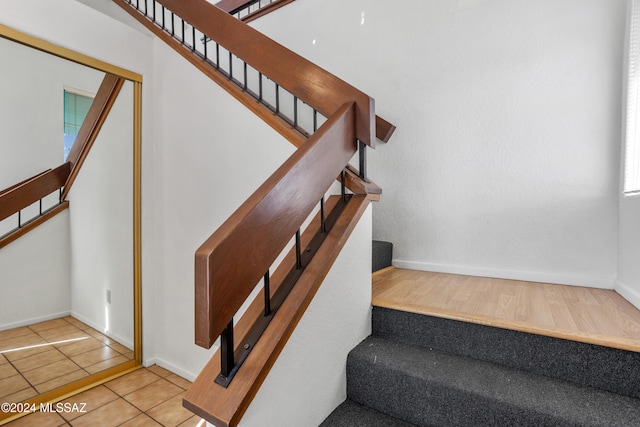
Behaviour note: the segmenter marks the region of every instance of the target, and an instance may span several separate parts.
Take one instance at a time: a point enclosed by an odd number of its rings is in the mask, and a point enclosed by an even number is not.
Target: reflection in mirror
[[[42,198],[0,220],[0,400],[4,402],[24,402],[47,393],[47,399],[52,399],[56,390],[71,391],[68,384],[87,385],[91,378],[112,373],[117,366],[132,367],[139,363],[139,340],[134,301],[136,250],[134,246],[136,206],[134,143],[134,96],[136,82],[125,81],[71,187],[64,189],[68,205],[60,205],[62,190],[55,189]],[[23,195],[17,191],[31,184],[22,182],[65,163],[65,146],[78,115],[87,114],[70,107],[72,102],[82,103],[83,99],[73,99],[76,94],[91,98],[97,95],[106,73],[0,37],[0,54],[3,58],[0,73],[0,213]],[[58,209],[39,224],[39,217],[50,208]],[[37,227],[23,230],[36,223]]]

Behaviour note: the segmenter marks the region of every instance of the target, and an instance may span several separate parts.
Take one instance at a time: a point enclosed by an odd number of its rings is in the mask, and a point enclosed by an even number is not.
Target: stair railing
[[[342,185],[342,197],[330,213],[325,214],[324,195],[356,151],[354,127],[355,107],[352,102],[343,106],[258,189],[196,252],[195,264],[196,300],[196,344],[208,348],[221,336],[221,372],[215,381],[226,387],[250,352],[315,252],[350,198]],[[235,351],[233,317],[263,277],[264,314],[254,325]],[[271,295],[269,270],[293,239],[297,260],[289,273],[284,286],[279,286],[277,294]],[[301,228],[318,203],[320,204],[321,225],[312,242],[303,248],[301,244]]]
[[[63,201],[62,196],[63,187],[71,171],[70,163],[68,162],[56,168],[48,170],[12,186],[0,191],[0,223],[3,223],[15,215],[17,223],[15,227],[8,226],[9,230],[0,236],[0,247],[5,246],[39,224],[63,210],[68,206],[68,202]]]
[[[220,9],[202,0],[113,0],[129,12],[132,7],[146,18],[148,26],[159,28],[167,35],[181,44],[226,77],[230,81],[302,134],[308,137],[334,112],[346,102],[356,102],[356,137],[370,147],[374,147],[376,131],[373,99],[347,83],[279,44]]]

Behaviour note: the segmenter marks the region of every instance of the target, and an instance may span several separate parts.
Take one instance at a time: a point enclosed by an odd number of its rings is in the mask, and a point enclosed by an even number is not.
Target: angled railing
[[[61,196],[61,200],[65,200],[85,160],[112,108],[124,83],[124,79],[120,77],[107,73],[104,78],[81,126],[76,139],[66,160],[71,164],[71,170],[63,191]]]
[[[117,97],[124,82],[123,78],[107,73],[104,78],[82,124],[77,137],[68,156],[66,163],[52,170],[51,169],[0,191],[0,248],[7,245],[57,214],[68,207],[69,203],[66,199],[74,182],[110,111]],[[10,217],[16,215],[16,227],[7,226],[5,220],[10,221]],[[54,191],[58,197],[53,197]],[[8,230],[3,234],[3,230]]]
[[[220,336],[220,348],[184,397],[184,406],[218,426],[236,426],[369,202],[379,197],[380,189],[366,178],[366,146],[375,146],[376,122],[373,99],[357,89],[268,38],[222,10],[203,0],[113,0],[298,147],[297,151],[221,226],[195,252],[195,332],[197,344],[209,349]],[[257,286],[262,288],[262,293],[236,323],[233,319]],[[341,194],[325,200],[325,196],[337,176],[341,184]],[[348,161],[360,152],[358,168],[350,167]],[[303,231],[303,225],[310,221],[310,225]],[[347,194],[347,187],[355,194]]]
[[[9,230],[0,236],[0,247],[4,247],[29,231],[68,207],[68,202],[63,201],[61,196],[63,187],[70,173],[70,163],[66,163],[54,169],[46,171],[1,191],[0,196],[0,224],[6,221],[14,221],[15,227],[9,226]],[[15,215],[15,219],[11,219]]]
[[[383,119],[372,120],[368,116],[374,107],[363,104],[366,98],[357,99],[361,92],[324,70],[228,15],[223,10],[208,4],[203,6],[200,0],[183,1],[129,0],[113,0],[194,65],[297,146],[301,143],[301,136],[306,137],[315,131],[332,111],[344,102],[356,101],[359,121],[366,116],[371,123],[369,129],[359,130],[358,138],[369,146],[373,145],[373,134],[382,140],[388,140],[395,127]]]

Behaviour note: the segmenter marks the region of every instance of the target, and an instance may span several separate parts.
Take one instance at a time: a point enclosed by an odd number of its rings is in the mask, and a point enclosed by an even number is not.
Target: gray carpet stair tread
[[[335,409],[332,413],[319,427],[415,427],[414,425],[374,410],[348,399]]]
[[[415,347],[375,337],[369,337],[350,352],[347,368],[347,385],[349,398],[384,413],[402,418],[417,425],[460,426],[490,426],[507,425],[530,426],[640,426],[640,400],[519,370],[426,348]]]

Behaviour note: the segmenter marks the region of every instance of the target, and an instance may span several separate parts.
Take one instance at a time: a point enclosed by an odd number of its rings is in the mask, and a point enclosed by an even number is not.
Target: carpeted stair
[[[392,266],[393,247],[393,243],[384,241],[373,240],[372,251],[372,272],[373,272]]]
[[[502,427],[521,426],[604,426],[640,426],[640,353],[631,352],[463,322],[373,307],[373,334],[350,352],[347,363],[347,399],[320,426],[329,427],[408,426],[498,426]]]

